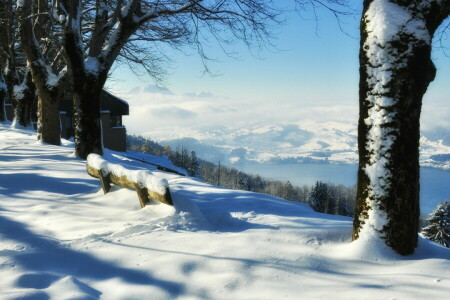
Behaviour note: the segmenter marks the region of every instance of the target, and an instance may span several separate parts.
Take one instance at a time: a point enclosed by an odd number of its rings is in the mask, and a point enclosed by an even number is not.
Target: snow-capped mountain
[[[337,122],[328,122],[322,123],[310,120],[304,120],[299,122],[279,124],[238,124],[233,126],[203,130],[186,128],[166,128],[162,130],[157,129],[143,133],[146,137],[169,145],[174,149],[184,149],[196,151],[199,157],[212,161],[219,161],[237,164],[248,161],[264,163],[271,162],[320,162],[353,164],[357,163],[358,158],[357,145],[357,124]],[[421,141],[421,165],[426,166],[450,169],[450,148],[443,139],[436,139],[436,135],[429,133],[424,133],[433,137],[433,141],[422,134]]]

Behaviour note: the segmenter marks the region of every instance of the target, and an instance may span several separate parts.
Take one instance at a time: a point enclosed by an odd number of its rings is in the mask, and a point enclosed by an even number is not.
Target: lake
[[[340,184],[347,186],[352,186],[356,184],[357,165],[333,164],[308,163],[288,164],[268,164],[246,163],[235,167],[247,173],[258,174],[263,177],[275,179],[284,181],[288,180],[295,185],[312,185],[317,181],[322,181],[327,183]],[[421,167],[421,214],[428,214],[433,210],[439,202],[446,201],[450,201],[450,171],[446,171],[441,169]]]

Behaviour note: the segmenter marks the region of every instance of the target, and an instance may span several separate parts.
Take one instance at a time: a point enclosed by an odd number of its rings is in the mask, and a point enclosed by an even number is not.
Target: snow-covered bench
[[[144,207],[149,200],[152,199],[169,205],[173,205],[168,183],[166,179],[160,178],[154,175],[150,171],[144,170],[130,170],[119,164],[114,164],[104,160],[102,156],[95,154],[90,154],[87,158],[86,168],[89,175],[100,179],[103,190],[105,194],[108,193],[111,187],[111,183],[122,187],[136,189],[141,206]]]

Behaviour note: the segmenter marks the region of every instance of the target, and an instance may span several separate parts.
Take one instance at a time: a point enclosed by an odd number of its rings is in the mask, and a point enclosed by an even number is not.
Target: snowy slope
[[[309,207],[265,195],[224,189],[208,185],[192,178],[166,174],[153,169],[155,174],[168,180],[175,207],[152,203],[141,210],[135,191],[114,187],[108,195],[103,195],[99,181],[87,175],[84,161],[72,157],[71,144],[61,147],[38,144],[33,133],[0,125],[0,282],[0,299],[7,299],[444,299],[450,294],[450,250],[422,240],[416,254],[410,257],[399,257],[384,247],[364,240],[350,244],[351,219],[315,213]],[[108,159],[141,168],[147,166],[110,153]]]

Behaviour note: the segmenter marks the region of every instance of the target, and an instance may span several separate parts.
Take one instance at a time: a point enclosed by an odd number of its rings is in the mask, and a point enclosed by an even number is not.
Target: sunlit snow
[[[138,168],[147,168],[168,182],[175,207],[153,202],[141,210],[135,190],[114,187],[104,196],[98,179],[92,178],[86,173],[86,162],[73,157],[73,144],[64,140],[61,147],[37,143],[35,133],[27,130],[13,129],[6,125],[0,125],[0,280],[0,299],[307,299],[445,299],[450,293],[450,250],[421,239],[415,255],[401,258],[383,245],[367,237],[351,244],[352,219],[316,213],[307,206],[266,195],[226,189],[209,185],[193,178],[159,172],[149,165],[132,162],[117,153],[109,153],[104,157],[112,163],[125,162]]]

